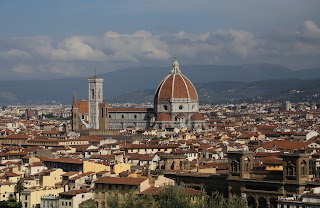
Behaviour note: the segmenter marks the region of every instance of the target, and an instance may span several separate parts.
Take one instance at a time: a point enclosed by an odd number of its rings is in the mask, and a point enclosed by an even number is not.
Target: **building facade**
[[[88,86],[89,114],[89,128],[95,129],[99,129],[99,104],[102,103],[103,103],[103,79],[95,76],[93,77],[88,79]]]
[[[197,129],[206,127],[206,122],[203,115],[199,113],[199,103],[197,91],[192,83],[181,71],[176,56],[170,73],[160,83],[156,90],[154,98],[154,108],[109,108],[107,103],[103,103],[103,79],[96,76],[88,79],[88,101],[83,101],[79,102],[77,107],[74,103],[73,114],[77,114],[80,110],[82,115],[78,116],[73,115],[73,119],[80,119],[79,125],[88,124],[87,127],[91,129],[123,129],[129,127],[134,127],[142,129],[149,129],[154,128],[162,130],[169,128],[174,128]],[[85,120],[85,109],[88,109],[88,120]],[[73,121],[73,124],[77,126],[77,122]],[[73,129],[80,129],[82,128],[77,128],[73,127]]]

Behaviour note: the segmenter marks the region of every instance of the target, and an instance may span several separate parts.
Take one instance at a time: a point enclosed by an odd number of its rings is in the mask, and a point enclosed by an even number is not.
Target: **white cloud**
[[[18,73],[33,73],[34,71],[32,66],[25,65],[23,64],[19,64],[15,66],[11,69],[11,70]]]
[[[314,22],[308,19],[295,31],[288,30],[276,31],[269,35],[259,37],[248,31],[229,29],[221,29],[211,33],[191,34],[185,32],[156,34],[143,30],[128,34],[119,33],[112,31],[108,31],[102,36],[76,36],[68,37],[60,41],[55,41],[47,36],[40,36],[17,38],[7,41],[6,48],[0,51],[0,61],[14,72],[19,73],[44,73],[65,75],[69,76],[90,74],[95,66],[108,71],[134,66],[169,65],[176,54],[181,64],[220,64],[227,65],[263,62],[268,63],[280,64],[291,67],[297,68],[320,67],[319,57],[320,53],[320,27]]]

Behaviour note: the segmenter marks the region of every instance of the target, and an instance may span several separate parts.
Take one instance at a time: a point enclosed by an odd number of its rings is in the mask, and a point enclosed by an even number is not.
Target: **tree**
[[[19,195],[19,201],[20,203],[21,194],[25,188],[24,185],[24,181],[20,179],[19,179],[16,184],[14,188],[16,194],[17,192]]]
[[[79,208],[96,208],[96,204],[94,200],[93,199],[89,199],[85,201],[83,201],[83,202],[79,204]]]

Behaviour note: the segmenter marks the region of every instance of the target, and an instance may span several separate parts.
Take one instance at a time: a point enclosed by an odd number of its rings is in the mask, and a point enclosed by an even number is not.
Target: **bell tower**
[[[287,153],[280,156],[283,158],[283,181],[286,182],[290,182],[294,181],[299,183],[309,181],[309,159],[308,155],[300,153]]]
[[[88,79],[88,86],[89,114],[89,128],[94,129],[99,129],[99,104],[103,102],[103,79],[96,76],[93,77]]]
[[[79,112],[77,100],[76,96],[76,92],[74,90],[74,94],[72,106],[72,131],[76,131],[79,130]]]
[[[234,178],[250,178],[251,173],[253,168],[253,153],[248,151],[236,151],[232,152],[228,152],[228,173],[229,173],[228,177],[229,179]]]

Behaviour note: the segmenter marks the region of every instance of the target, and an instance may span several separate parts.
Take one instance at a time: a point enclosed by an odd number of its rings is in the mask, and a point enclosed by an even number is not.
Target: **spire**
[[[179,68],[179,64],[177,60],[177,58],[175,55],[175,59],[172,65],[171,75],[172,74],[182,73],[181,72]]]
[[[78,106],[77,101],[76,92],[74,89],[74,93],[73,100],[72,107],[77,107]]]

